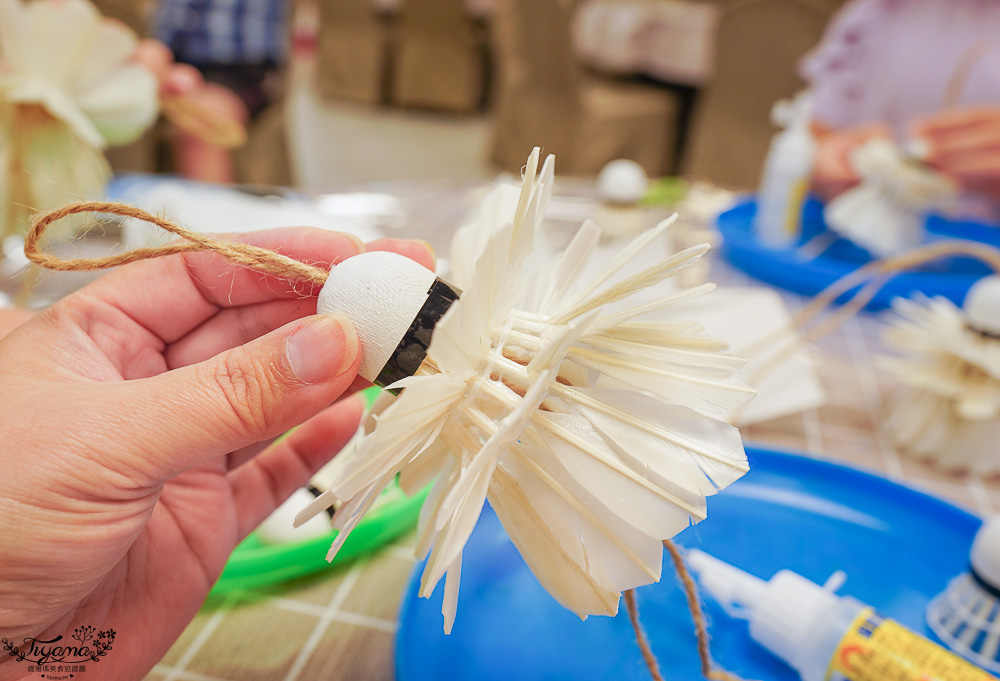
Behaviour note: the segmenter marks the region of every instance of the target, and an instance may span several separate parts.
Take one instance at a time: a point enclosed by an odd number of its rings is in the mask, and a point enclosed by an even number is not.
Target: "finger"
[[[259,455],[229,474],[232,485],[237,512],[237,520],[241,536],[246,536],[266,518],[297,489],[304,486],[312,476],[347,444],[356,432],[364,411],[365,400],[359,396],[341,401],[325,410]]]
[[[185,336],[169,346],[164,353],[169,367],[174,368],[203,361],[221,352],[254,339],[300,317],[316,313],[316,301],[313,297],[308,299],[280,300],[222,310]],[[424,264],[434,264],[427,256],[433,252],[425,242],[395,239],[385,239],[374,243],[376,250],[390,250],[407,255]]]
[[[309,419],[335,401],[353,383],[360,361],[357,335],[346,315],[330,314],[296,321],[245,345],[236,347],[201,363],[169,371],[155,377],[115,384],[107,390],[119,402],[118,411],[128,413],[129,427],[120,436],[127,444],[118,455],[122,467],[135,472],[139,486],[154,485],[212,459],[276,436]]]
[[[943,172],[957,179],[963,188],[973,191],[996,195],[1000,186],[1000,149],[981,149],[951,156],[942,168]]]
[[[166,71],[164,76],[161,80],[161,96],[178,96],[191,94],[205,85],[200,71],[194,67],[186,64],[173,64]]]
[[[820,141],[816,156],[812,181],[813,189],[823,200],[830,200],[858,183],[860,179],[847,158],[856,145],[845,139],[831,137]]]
[[[235,265],[223,256],[213,252],[196,252],[153,259],[131,264],[110,273],[73,295],[88,296],[120,310],[142,328],[156,335],[165,343],[171,343],[183,337],[221,309],[279,299],[298,299],[317,295],[318,286],[301,282],[291,282],[261,271]],[[363,251],[362,243],[352,235],[311,228],[285,228],[244,235],[224,235],[218,239],[238,241],[269,249],[328,270],[331,265]]]
[[[428,242],[421,240],[408,240],[389,238],[384,238],[369,242],[366,246],[366,251],[391,251],[408,257],[432,271],[436,269],[436,255],[433,248]]]
[[[132,56],[132,61],[143,66],[151,72],[158,81],[162,83],[175,59],[170,49],[161,41],[149,39],[142,39],[136,46]]]
[[[916,119],[911,126],[912,131],[919,136],[935,135],[940,133],[956,131],[965,128],[978,126],[986,122],[997,119],[1000,115],[1000,109],[985,107],[969,107],[971,108],[954,109],[931,116]]]
[[[1000,122],[994,124],[965,128],[955,132],[943,132],[933,136],[924,136],[927,152],[925,162],[932,166],[948,172],[952,171],[967,162],[966,157],[971,156],[977,157],[986,154],[995,155],[1000,153]]]
[[[227,470],[231,471],[241,466],[283,438],[288,437],[302,428],[304,424],[278,437],[257,443],[231,453],[227,457]],[[355,396],[362,390],[371,387],[371,383],[359,378],[343,394],[337,404],[346,401]],[[367,404],[368,400],[366,396],[361,396],[362,404]],[[395,396],[390,393],[381,393],[385,395],[389,395],[394,400]],[[322,412],[313,419],[319,418],[326,412]],[[374,409],[378,406],[377,402],[371,413],[376,413]]]
[[[299,318],[316,313],[316,298],[301,299],[282,299],[221,310],[202,324],[164,350],[167,366],[172,369],[202,362],[220,353],[253,340]]]

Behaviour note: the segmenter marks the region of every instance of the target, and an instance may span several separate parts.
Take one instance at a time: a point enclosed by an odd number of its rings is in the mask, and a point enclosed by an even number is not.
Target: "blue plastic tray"
[[[723,238],[723,253],[733,265],[760,280],[803,295],[815,295],[843,276],[872,260],[867,252],[845,239],[836,239],[817,257],[806,257],[796,247],[827,230],[822,213],[822,204],[815,200],[807,201],[803,209],[801,240],[795,248],[775,249],[760,243],[754,235],[753,224],[756,213],[756,202],[752,199],[740,203],[717,218],[717,226]],[[954,257],[931,263],[920,271],[901,274],[889,280],[866,308],[873,311],[884,309],[894,297],[908,296],[916,290],[930,295],[941,295],[961,306],[968,289],[975,281],[991,272],[987,266],[975,259],[964,257]],[[997,245],[1000,238],[1000,228],[971,222],[955,222],[932,216],[927,222],[928,241],[959,238]]]
[[[749,448],[751,473],[709,501],[709,519],[677,536],[678,544],[702,549],[765,579],[788,567],[821,584],[834,570],[845,569],[849,578],[840,593],[854,596],[927,636],[923,610],[930,598],[944,588],[950,578],[966,569],[972,538],[981,520],[937,498],[858,470],[799,456]],[[419,565],[404,597],[397,639],[396,668],[398,681],[550,679],[650,681],[623,607],[617,618],[593,617],[584,622],[557,604],[537,583],[491,511],[486,508],[465,550],[457,618],[452,635],[444,636],[440,611],[443,582],[431,599],[418,599]],[[690,615],[667,558],[661,583],[637,590],[642,620],[667,678],[679,681],[701,679]],[[746,622],[729,619],[711,599],[705,598],[715,660],[736,674],[764,681],[798,679],[797,675],[748,638]]]

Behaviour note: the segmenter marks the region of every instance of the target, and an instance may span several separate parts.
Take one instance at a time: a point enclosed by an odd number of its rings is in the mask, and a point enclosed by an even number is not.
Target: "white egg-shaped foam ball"
[[[642,166],[636,162],[628,159],[617,159],[606,164],[599,173],[597,180],[597,189],[599,197],[604,201],[613,203],[630,204],[636,203],[645,195],[648,188],[648,178]]]
[[[334,266],[318,297],[318,312],[322,314],[337,312],[343,313],[352,321],[358,334],[362,358],[359,375],[373,382],[390,358],[427,299],[429,289],[435,280],[435,273],[412,260],[396,253],[375,251],[357,255]]]
[[[983,580],[995,588],[1000,589],[1000,515],[994,515],[986,520],[975,536],[970,556],[970,562],[975,573]]]
[[[963,306],[968,324],[975,329],[993,334],[1000,334],[1000,276],[992,275],[980,279],[970,288],[966,296]]]
[[[328,535],[332,530],[330,522],[330,516],[325,513],[318,514],[296,528],[293,523],[297,513],[315,499],[315,495],[304,488],[299,488],[257,528],[258,537],[262,542],[270,544],[286,544]]]

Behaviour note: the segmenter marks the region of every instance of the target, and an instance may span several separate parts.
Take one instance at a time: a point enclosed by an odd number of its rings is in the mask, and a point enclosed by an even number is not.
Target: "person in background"
[[[918,146],[922,160],[953,178],[966,193],[977,195],[973,212],[997,217],[1000,204],[1000,3],[993,0],[850,0],[831,21],[820,44],[802,61],[801,72],[812,89],[814,128],[819,142],[814,172],[814,190],[823,198],[829,200],[859,182],[848,160],[851,151],[873,137],[892,137],[900,145]]]
[[[244,124],[251,121],[275,99],[280,88],[280,72],[288,53],[288,3],[284,0],[159,0],[153,23],[153,36],[167,47],[176,62],[193,66],[202,74],[207,85],[199,91],[199,104],[225,117],[237,120]],[[203,181],[229,183],[233,181],[233,166],[230,151],[184,131],[178,131],[175,148],[177,169],[182,175]],[[159,58],[169,60],[171,55],[165,54]]]

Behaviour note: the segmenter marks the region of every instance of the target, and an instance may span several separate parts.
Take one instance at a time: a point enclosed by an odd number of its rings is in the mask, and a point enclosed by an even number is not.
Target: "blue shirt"
[[[288,10],[286,0],[159,0],[154,25],[154,36],[173,50],[177,60],[195,65],[276,65],[284,62],[288,48],[287,22]]]

